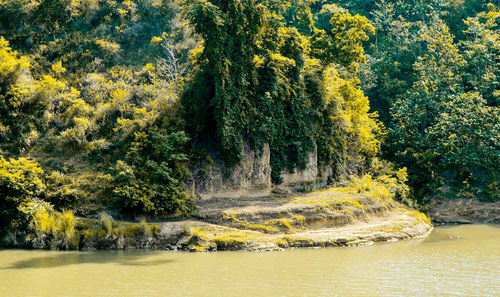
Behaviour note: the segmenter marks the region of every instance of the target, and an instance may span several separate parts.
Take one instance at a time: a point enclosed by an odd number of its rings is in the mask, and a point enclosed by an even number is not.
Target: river
[[[196,253],[151,251],[54,252],[50,251],[0,250],[0,296],[7,296],[500,296],[500,225],[462,225],[437,227],[428,238],[357,247],[315,249],[298,249],[279,252],[234,252]]]

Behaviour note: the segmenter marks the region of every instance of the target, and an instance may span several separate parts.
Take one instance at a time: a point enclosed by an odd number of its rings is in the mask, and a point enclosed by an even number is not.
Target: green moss
[[[193,227],[186,229],[190,237],[187,243],[191,250],[198,251],[204,251],[212,246],[217,248],[219,250],[225,250],[242,249],[244,245],[254,240],[256,240],[260,237],[259,233],[222,228],[206,228]]]
[[[286,238],[286,242],[287,241],[289,246],[292,247],[311,247],[315,245],[313,240],[309,238]]]
[[[145,222],[146,221],[142,221],[139,223],[122,223],[121,229],[123,230],[123,234],[126,236],[135,237],[151,237],[154,233],[155,232],[159,232],[159,226],[155,225],[151,225]]]
[[[208,236],[207,233],[199,228],[195,227],[193,227],[188,229],[188,234],[193,237],[199,238],[205,240],[209,237]]]
[[[275,241],[275,243],[278,247],[283,248],[287,248],[289,247],[289,243],[287,239],[285,238],[279,238],[279,239]]]
[[[274,227],[261,224],[256,224],[246,223],[239,229],[253,230],[261,232],[268,233],[276,232],[279,231],[275,228]]]
[[[351,215],[353,215],[353,211],[350,209],[344,209],[340,210],[341,213],[345,213]]]
[[[223,213],[223,219],[230,221],[230,226],[236,228],[240,229],[253,230],[266,233],[271,233],[279,231],[278,229],[271,226],[260,224],[254,224],[237,218],[237,214],[233,212],[229,211],[227,211]]]
[[[151,234],[155,237],[158,237],[160,235],[161,227],[159,225],[155,224],[151,225],[150,226],[150,230]]]
[[[277,219],[266,222],[267,223],[271,225],[275,225],[282,228],[285,228],[285,231],[289,231],[289,230],[293,229],[292,223],[293,224],[292,220],[285,218],[279,218],[281,219]]]
[[[331,206],[335,204],[348,205],[357,208],[361,209],[365,209],[365,206],[359,202],[359,198],[355,197],[346,196],[337,188],[330,188],[326,189],[318,190],[305,195],[291,197],[292,201],[289,202],[292,204],[316,204],[320,205],[324,207],[332,208]],[[313,197],[317,197],[317,199],[308,199]]]

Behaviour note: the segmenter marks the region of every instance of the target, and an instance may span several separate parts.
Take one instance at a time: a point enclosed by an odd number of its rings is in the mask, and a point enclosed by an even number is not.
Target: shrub
[[[23,203],[43,195],[46,186],[42,180],[43,170],[39,167],[37,163],[23,158],[7,160],[0,156],[0,232],[5,232],[7,227],[13,219],[19,218],[18,207]]]
[[[114,205],[126,214],[132,216],[147,215],[188,214],[193,210],[193,196],[188,192],[185,182],[188,176],[186,164],[188,159],[184,148],[188,140],[187,136],[182,132],[168,134],[155,132],[136,132],[124,161],[118,160],[113,170],[114,179],[112,193]]]
[[[42,200],[35,199],[23,203],[18,207],[19,211],[25,215],[28,219],[31,232],[27,237],[27,241],[32,243],[34,247],[43,248],[47,248],[51,246],[52,242],[56,235],[58,230],[57,214],[54,211],[52,205]]]
[[[51,248],[58,249],[65,248],[66,250],[78,247],[79,238],[79,234],[76,228],[78,221],[75,217],[73,212],[69,210],[64,210],[61,212],[56,212],[50,203],[37,199],[29,201],[19,206],[19,210],[28,217],[30,228],[32,232],[27,238],[35,247],[42,248]]]
[[[353,193],[364,193],[372,196],[383,203],[389,202],[393,199],[403,202],[411,206],[416,206],[412,200],[409,197],[410,190],[406,183],[408,181],[406,168],[402,168],[391,174],[384,174],[376,176],[375,177],[369,174],[366,174],[362,176],[352,175],[349,177],[350,181],[346,187],[337,189]]]
[[[59,246],[60,247],[64,246],[67,250],[73,247],[78,247],[78,238],[76,230],[77,219],[75,217],[73,212],[69,210],[63,210],[63,212],[57,215],[58,223],[57,229],[59,233],[57,234],[60,239],[61,243]]]

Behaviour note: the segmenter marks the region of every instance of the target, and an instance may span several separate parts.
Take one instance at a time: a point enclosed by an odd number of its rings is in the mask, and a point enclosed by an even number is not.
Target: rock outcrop
[[[319,174],[318,169],[318,165],[317,152],[316,148],[308,154],[306,165],[304,169],[299,169],[297,168],[292,171],[287,170],[283,170],[281,173],[282,182],[278,185],[273,186],[277,189],[285,191],[302,187],[307,186],[313,186],[320,181],[318,181]]]
[[[230,198],[267,196],[271,194],[272,187],[271,178],[270,153],[269,146],[265,145],[261,152],[252,151],[248,146],[245,146],[242,153],[242,159],[240,163],[232,168],[227,168],[222,160],[216,160],[214,163],[203,168],[192,169],[192,178],[189,184],[193,193],[202,199],[219,198]]]
[[[380,241],[394,241],[427,236],[433,228],[428,217],[419,212],[405,207],[397,202],[387,198],[378,198],[368,195],[347,193],[333,189],[327,189],[300,196],[267,197],[263,198],[213,199],[200,202],[200,221],[160,223],[161,235],[165,238],[175,238],[177,242],[167,248],[195,251],[236,250],[277,250],[294,247],[319,247],[364,245]],[[173,242],[164,238],[165,242]]]
[[[228,168],[220,158],[215,158],[213,163],[195,168],[191,168],[192,178],[188,184],[192,192],[203,200],[216,198],[262,197],[271,195],[273,190],[284,192],[288,192],[303,188],[313,189],[319,186],[324,186],[329,176],[333,174],[333,169],[326,167],[319,168],[316,147],[309,153],[305,168],[301,169],[298,168],[291,171],[287,170],[283,170],[281,174],[282,182],[278,185],[273,184],[271,180],[271,174],[270,153],[269,146],[265,145],[261,152],[252,150],[246,144],[242,152],[242,159],[240,163],[232,168]]]
[[[84,250],[105,249],[158,249],[200,251],[245,250],[271,251],[287,248],[348,246],[365,245],[383,241],[394,241],[427,236],[433,228],[428,217],[424,214],[406,207],[390,198],[378,196],[371,192],[355,193],[347,191],[343,188],[329,188],[301,195],[235,198],[216,198],[198,201],[199,211],[197,217],[190,220],[152,223],[112,222],[112,228],[105,229],[99,220],[87,219],[80,221],[77,229],[80,231],[79,248]]]

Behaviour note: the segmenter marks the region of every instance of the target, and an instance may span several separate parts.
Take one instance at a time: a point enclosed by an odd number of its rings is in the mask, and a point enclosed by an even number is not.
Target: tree
[[[464,57],[467,63],[467,67],[463,71],[463,79],[465,87],[469,90],[475,92],[479,92],[486,100],[488,105],[500,107],[500,27],[497,20],[500,14],[499,9],[492,4],[488,4],[488,12],[481,12],[475,17],[468,18],[464,21],[466,28],[463,33],[466,39],[460,42]]]
[[[393,119],[389,134],[391,147],[399,162],[410,167],[410,182],[415,188],[420,199],[435,191],[438,186],[454,184],[459,188],[470,183],[479,188],[497,178],[499,157],[498,149],[499,135],[498,117],[499,113],[498,107],[489,107],[480,93],[474,91],[481,88],[470,88],[467,83],[469,72],[467,71],[471,66],[461,53],[459,46],[453,42],[453,37],[444,23],[439,21],[432,26],[423,29],[421,36],[427,43],[427,52],[414,66],[420,75],[410,91],[397,101],[392,109]]]
[[[151,126],[149,132],[136,132],[129,151],[123,160],[118,160],[113,170],[114,178],[112,184],[112,203],[124,213],[130,216],[144,215],[153,216],[163,216],[167,214],[177,214],[186,215],[193,210],[193,198],[184,185],[188,175],[186,166],[187,156],[182,149],[189,140],[183,132],[169,133],[163,129],[155,131]]]
[[[267,1],[200,1],[190,2],[186,12],[196,31],[204,40],[203,52],[196,61],[197,72],[189,83],[181,101],[187,112],[186,121],[196,143],[216,143],[229,166],[239,163],[244,142],[256,150],[268,143],[271,151],[272,181],[280,183],[282,169],[304,168],[309,153],[317,146],[323,164],[331,166],[343,161],[348,154],[362,164],[364,156],[372,156],[378,152],[378,144],[374,136],[380,127],[368,113],[368,101],[359,88],[356,73],[358,63],[363,63],[365,58],[362,46],[374,29],[365,18],[344,13],[335,14],[330,17],[331,35],[323,34],[319,40],[315,34],[310,40],[300,32],[307,32],[302,25],[284,20],[288,18],[297,20],[309,12],[309,8],[299,13],[297,3],[274,2],[269,6]],[[357,145],[349,147],[340,143],[344,136]],[[337,71],[342,65],[350,70]],[[311,32],[320,32],[313,26]],[[204,139],[209,135],[211,140]],[[329,47],[325,51],[324,44]]]
[[[320,13],[321,20],[330,16],[329,25],[321,24],[325,29],[321,30],[316,30],[311,39],[312,50],[310,55],[328,63],[335,62],[343,66],[352,68],[355,73],[358,69],[358,63],[366,63],[366,58],[362,43],[368,41],[370,35],[375,35],[375,29],[365,16],[353,15],[335,6],[325,6]]]

